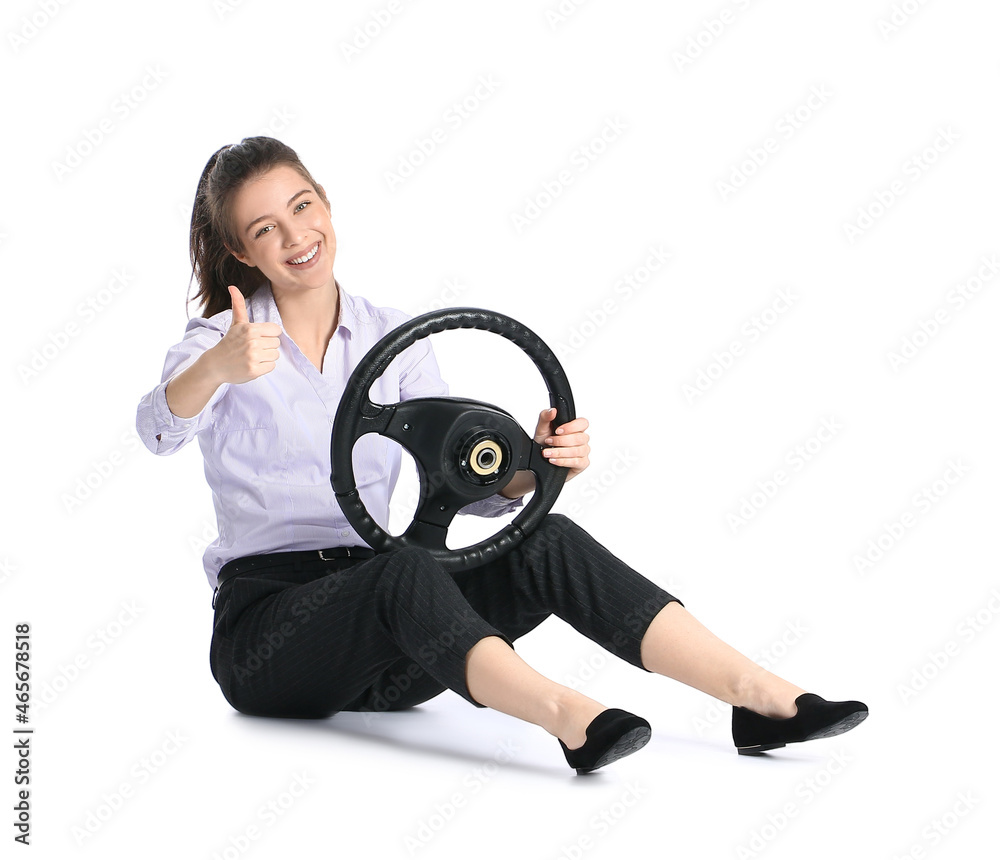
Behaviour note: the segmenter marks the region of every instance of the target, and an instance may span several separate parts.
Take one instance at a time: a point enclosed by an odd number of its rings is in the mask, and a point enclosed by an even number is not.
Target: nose
[[[286,234],[286,247],[293,248],[304,242],[306,231],[297,227],[289,229]]]

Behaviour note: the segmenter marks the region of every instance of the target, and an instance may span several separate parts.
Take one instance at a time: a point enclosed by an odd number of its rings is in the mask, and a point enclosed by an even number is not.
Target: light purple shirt
[[[198,436],[217,517],[219,535],[204,551],[204,569],[214,589],[220,567],[231,559],[264,553],[368,545],[349,524],[337,502],[330,480],[330,445],[333,422],[350,374],[377,341],[412,317],[398,309],[372,306],[365,298],[348,295],[337,282],[340,298],[339,323],[330,340],[320,372],[283,330],[279,337],[279,356],[272,371],[243,384],[222,383],[199,414],[189,418],[175,417],[166,404],[165,389],[170,379],[192,364],[205,350],[217,344],[229,329],[233,311],[189,319],[182,341],[168,349],[160,384],[140,399],[135,426],[147,449],[158,455],[172,454]],[[399,476],[401,457],[399,445],[375,433],[359,437],[353,452],[356,485],[369,513],[384,530],[388,526],[390,498]],[[368,393],[373,402],[389,404],[425,396],[447,396],[450,390],[442,378],[428,337],[400,352]],[[249,322],[282,322],[269,285],[265,283],[246,302]],[[523,498],[510,499],[498,494],[465,506],[457,512],[495,518],[523,506]]]

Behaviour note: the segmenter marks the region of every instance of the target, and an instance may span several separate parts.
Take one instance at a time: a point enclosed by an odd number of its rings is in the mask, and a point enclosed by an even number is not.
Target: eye
[[[267,225],[259,230],[255,235],[256,239],[273,229],[273,225]],[[296,213],[302,210],[306,206],[313,202],[309,200],[303,200],[297,205],[293,211]]]

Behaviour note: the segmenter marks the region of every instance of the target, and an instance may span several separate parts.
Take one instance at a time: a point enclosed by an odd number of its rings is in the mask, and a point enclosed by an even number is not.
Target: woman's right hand
[[[229,290],[233,306],[233,314],[230,327],[221,341],[210,349],[214,372],[219,381],[237,384],[247,382],[273,370],[279,355],[279,336],[282,328],[275,322],[249,323],[244,297],[237,286],[229,285]]]

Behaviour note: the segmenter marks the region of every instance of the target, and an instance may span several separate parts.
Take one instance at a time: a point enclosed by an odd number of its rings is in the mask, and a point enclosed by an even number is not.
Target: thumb
[[[231,325],[239,323],[248,323],[249,321],[244,298],[239,288],[231,284],[228,288],[231,297],[233,314]]]
[[[552,422],[555,418],[557,413],[555,407],[551,407],[541,411],[536,428],[535,438],[540,444],[542,440],[552,434]]]

